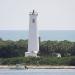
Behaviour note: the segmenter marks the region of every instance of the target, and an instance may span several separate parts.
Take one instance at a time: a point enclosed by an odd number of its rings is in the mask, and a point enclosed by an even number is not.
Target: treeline
[[[40,56],[52,56],[54,52],[55,53],[60,53],[62,57],[73,56],[75,56],[75,42],[67,41],[68,40],[60,41],[53,41],[47,40],[49,41],[41,41],[40,44],[40,50],[38,54]],[[21,40],[17,41],[5,40],[7,41],[0,39],[0,58],[5,58],[18,57],[24,57],[25,55],[26,50],[27,52],[28,46],[28,41],[26,40]]]
[[[27,45],[28,41],[26,40],[13,41],[9,40],[5,41],[1,39],[0,40],[0,57],[2,58],[6,58],[17,57],[21,57],[25,55],[24,53],[27,51]]]
[[[53,41],[47,40],[49,41],[44,41],[40,42],[40,53],[39,51],[40,55],[42,55],[46,56],[44,55],[49,56],[47,55],[52,56],[53,53],[60,53],[62,57],[71,56],[75,56],[75,42],[67,41],[68,40],[60,41]]]

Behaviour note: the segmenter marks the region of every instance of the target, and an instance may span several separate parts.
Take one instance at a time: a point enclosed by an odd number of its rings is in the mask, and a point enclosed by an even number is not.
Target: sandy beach
[[[34,65],[27,65],[26,67],[29,69],[75,69],[75,66],[57,66],[45,65],[38,65],[40,66]],[[0,65],[0,69],[16,69],[16,65]],[[18,68],[22,69],[25,69],[25,65],[22,65]]]
[[[38,66],[28,66],[28,68],[33,69],[75,69],[75,66],[56,66],[46,65],[40,66],[42,65]]]

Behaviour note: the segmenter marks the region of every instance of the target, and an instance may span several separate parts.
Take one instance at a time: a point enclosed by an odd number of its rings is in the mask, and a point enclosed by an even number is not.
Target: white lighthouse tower
[[[39,52],[39,39],[38,34],[37,23],[37,19],[38,13],[36,13],[33,9],[33,13],[32,11],[29,15],[29,32],[28,45],[28,52],[25,52],[25,56],[27,57],[28,56],[32,56],[37,57],[37,53]]]

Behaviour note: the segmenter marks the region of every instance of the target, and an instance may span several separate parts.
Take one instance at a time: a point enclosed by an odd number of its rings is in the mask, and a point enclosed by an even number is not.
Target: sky
[[[75,30],[75,0],[0,0],[0,30],[28,30],[29,24],[29,12],[33,12],[32,11],[34,8],[38,13],[39,14],[38,17],[38,29],[41,30]]]

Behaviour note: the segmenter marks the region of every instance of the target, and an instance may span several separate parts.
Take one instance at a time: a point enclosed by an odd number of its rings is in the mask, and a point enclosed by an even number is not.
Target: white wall
[[[28,52],[37,51],[38,53],[39,49],[39,39],[38,34],[37,21],[37,14],[32,15],[31,13],[29,16],[30,17],[29,22],[29,32],[28,45]],[[35,21],[36,22],[33,22],[33,18]]]

